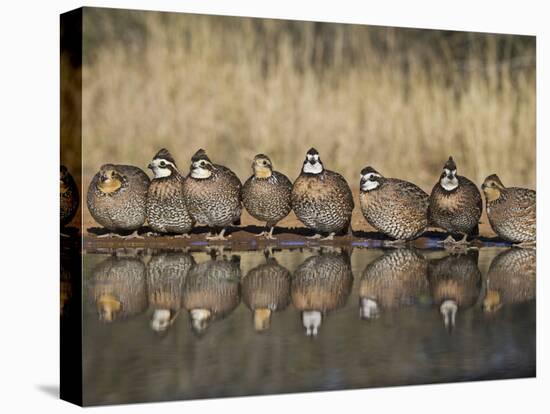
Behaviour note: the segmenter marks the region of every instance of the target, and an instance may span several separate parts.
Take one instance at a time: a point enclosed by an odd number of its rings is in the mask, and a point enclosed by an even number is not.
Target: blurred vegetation
[[[182,170],[187,171],[190,156],[199,148],[205,148],[212,159],[233,169],[244,181],[250,174],[250,163],[255,153],[268,153],[277,168],[292,179],[298,175],[305,152],[313,145],[319,150],[326,167],[343,173],[355,190],[360,169],[370,164],[386,175],[409,179],[429,191],[437,179],[445,159],[452,154],[458,162],[459,172],[480,183],[487,174],[498,172],[506,185],[535,186],[535,37],[308,22],[103,9],[85,9],[83,55],[83,129],[84,177],[89,177],[105,162],[129,163],[144,167],[160,147],[169,148]]]

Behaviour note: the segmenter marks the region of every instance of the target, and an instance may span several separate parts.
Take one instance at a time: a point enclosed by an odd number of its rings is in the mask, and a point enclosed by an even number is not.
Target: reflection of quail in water
[[[199,263],[192,267],[188,274],[184,287],[183,296],[183,305],[189,312],[192,324],[193,331],[199,334],[204,332],[211,321],[223,318],[236,308],[240,301],[239,290],[239,282],[241,274],[238,257],[234,257],[230,260],[222,259],[214,259]]]
[[[498,236],[513,243],[523,243],[528,244],[536,241],[536,192],[529,189],[513,187],[505,187],[502,183],[497,175],[494,174],[487,177],[482,185],[483,190],[486,198],[487,213],[491,226]]]
[[[149,186],[147,198],[147,221],[152,230],[159,233],[174,233],[186,235],[192,229],[194,222],[188,212],[183,192],[183,186],[185,179],[180,173],[172,156],[166,149],[161,149],[155,156],[148,167],[153,171],[154,177]]]
[[[135,231],[143,225],[146,219],[146,203],[149,180],[148,176],[138,167],[123,165],[106,164],[101,167],[99,172],[95,174],[88,188],[87,199],[88,209],[95,220],[111,232],[120,231]]]
[[[100,263],[93,269],[90,283],[88,296],[97,310],[100,320],[108,322],[136,315],[144,311],[147,305],[146,282],[146,273],[145,266],[140,259],[136,258],[122,257],[109,257]]]
[[[251,215],[258,220],[266,222],[266,226],[270,233],[264,232],[259,236],[264,235],[269,239],[275,239],[272,235],[274,227],[279,221],[288,215],[291,209],[291,198],[292,184],[286,176],[278,172],[273,170],[271,160],[265,155],[259,154],[255,156],[252,166],[254,174],[243,184],[242,194],[244,206]]]
[[[431,225],[442,228],[451,234],[456,233],[462,234],[463,238],[459,243],[466,243],[466,239],[468,235],[476,235],[479,233],[478,224],[482,211],[482,202],[481,195],[476,185],[466,177],[457,175],[457,167],[452,157],[451,156],[444,166],[440,179],[437,184],[433,187],[429,200],[428,219]],[[456,243],[453,237],[449,236],[447,242]]]
[[[149,305],[153,310],[151,321],[151,327],[154,331],[159,332],[165,331],[175,320],[182,305],[182,296],[184,284],[189,271],[195,263],[193,257],[187,253],[173,252],[168,252],[154,255],[147,265],[147,286],[149,301]]]
[[[254,326],[256,331],[263,331],[269,329],[270,325],[270,320],[272,312],[285,309],[289,302],[290,286],[290,273],[286,268],[277,263],[275,258],[269,257],[266,262],[250,270],[244,277],[242,281],[242,291],[243,301],[250,310],[254,311]]]
[[[360,316],[364,319],[372,319],[379,316],[380,308],[394,308],[415,303],[421,296],[428,295],[427,267],[429,262],[413,249],[398,249],[388,251],[383,255],[367,265],[361,278],[359,290],[360,300]]]
[[[70,174],[65,166],[61,165],[60,170],[60,219],[61,227],[63,227],[70,223],[74,217],[78,209],[79,203],[79,193],[78,188],[71,174]]]
[[[71,273],[72,262],[71,259],[73,257],[68,257],[62,253],[60,263],[60,314],[63,318],[64,313],[74,294],[73,290],[74,279]]]
[[[317,151],[312,147],[307,153],[300,175],[294,182],[292,190],[292,207],[298,218],[304,225],[318,232],[313,238],[321,238],[320,232],[330,234],[325,239],[331,240],[335,234],[344,231],[351,231],[351,217],[354,203],[351,191],[345,179],[338,173],[325,169]]]
[[[399,241],[413,239],[421,235],[427,226],[428,195],[417,186],[409,182],[398,179],[384,177],[371,167],[366,167],[361,171],[360,192],[360,202],[363,215],[369,224],[379,231]]]
[[[212,163],[204,150],[200,149],[193,155],[190,174],[185,181],[184,192],[189,212],[196,222],[206,225],[213,229],[222,229],[218,235],[206,238],[213,240],[224,240],[225,228],[240,219],[241,211],[241,183],[238,177],[229,169],[223,166]]]
[[[485,312],[493,312],[497,310],[504,304],[512,304],[525,302],[535,298],[536,294],[536,250],[532,249],[522,249],[512,248],[501,253],[495,257],[491,263],[487,276],[487,292],[483,302],[483,308]]]
[[[308,336],[316,336],[322,323],[323,315],[338,308],[345,303],[350,293],[353,281],[353,277],[348,254],[340,254],[330,253],[310,257],[303,262],[296,270],[292,279],[291,290],[292,303],[302,314],[302,322]]]
[[[480,292],[481,280],[481,273],[477,267],[479,253],[478,250],[470,250],[466,253],[462,254],[451,254],[439,259],[430,260],[428,268],[428,278],[431,292],[434,303],[438,306],[443,318],[444,324],[450,331],[454,328],[457,310],[472,306],[476,301]]]

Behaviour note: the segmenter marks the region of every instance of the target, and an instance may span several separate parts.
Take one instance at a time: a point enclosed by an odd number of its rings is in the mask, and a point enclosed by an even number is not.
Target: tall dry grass
[[[292,178],[298,175],[306,149],[317,147],[327,168],[342,172],[355,189],[360,169],[370,164],[384,174],[410,180],[429,190],[438,177],[441,167],[451,153],[458,162],[459,172],[480,183],[487,174],[498,172],[505,184],[535,187],[535,85],[534,48],[526,48],[526,55],[503,58],[498,36],[464,34],[453,37],[434,35],[412,47],[405,41],[411,30],[342,25],[320,27],[316,23],[135,12],[119,16],[132,18],[127,30],[105,18],[111,11],[84,14],[84,32],[93,33],[101,29],[101,34],[84,43],[83,92],[83,175],[89,177],[104,162],[129,163],[144,167],[159,148],[168,147],[182,170],[187,170],[190,157],[198,148],[205,148],[213,161],[230,166],[244,181],[250,174],[250,164],[255,153],[268,153],[277,168]],[[457,38],[464,53],[457,54]],[[136,24],[142,29],[132,36]]]

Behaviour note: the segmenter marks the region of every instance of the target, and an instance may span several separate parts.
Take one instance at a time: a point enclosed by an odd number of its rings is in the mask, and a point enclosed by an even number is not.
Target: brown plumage
[[[412,183],[394,178],[386,178],[371,167],[366,167],[361,171],[360,194],[360,200],[361,210],[367,222],[377,230],[397,240],[411,240],[421,235],[427,226],[428,194]]]
[[[231,260],[215,259],[196,264],[188,273],[183,292],[183,305],[190,313],[193,330],[197,333],[203,333],[211,321],[222,318],[229,314],[240,303],[239,284],[241,274],[239,262],[235,258]]]
[[[215,229],[222,229],[219,235],[210,239],[224,239],[225,228],[240,219],[241,211],[241,183],[238,177],[228,168],[211,162],[203,149],[196,152],[192,159],[190,174],[186,179],[184,185],[184,194],[189,212],[195,221]]]
[[[360,316],[366,319],[377,318],[380,308],[394,308],[415,304],[420,297],[429,295],[427,272],[428,263],[426,259],[413,249],[396,249],[387,252],[367,265],[362,275],[359,288],[360,302]]]
[[[146,271],[145,266],[140,259],[127,257],[109,257],[94,267],[88,287],[88,297],[99,316],[100,320],[110,322],[136,315],[146,310],[147,305],[146,282]]]
[[[494,174],[487,177],[482,185],[486,200],[487,213],[491,226],[497,235],[502,238],[513,243],[520,242],[534,242],[536,239],[536,192],[529,189],[514,187],[505,187],[497,175]]]
[[[501,253],[495,257],[491,263],[487,276],[487,292],[483,303],[483,307],[486,312],[492,312],[498,310],[502,305],[520,303],[534,299],[536,295],[536,249],[525,249],[511,248]]]
[[[276,259],[269,257],[266,262],[252,269],[243,277],[241,285],[242,287],[242,298],[247,307],[254,312],[254,324],[256,331],[262,331],[270,328],[270,319],[272,313],[286,308],[290,299],[290,283],[291,279],[290,272],[284,267],[277,263]]]
[[[319,327],[321,326],[323,315],[344,305],[351,291],[353,276],[348,254],[328,253],[309,257],[295,270],[291,285],[291,296],[294,307],[302,312],[302,322],[308,336],[317,335]]]
[[[254,174],[247,180],[243,186],[242,191],[243,204],[249,213],[258,220],[265,222],[268,229],[267,238],[272,238],[273,227],[281,220],[289,214],[291,210],[291,200],[292,184],[286,176],[274,170],[270,159],[265,155],[259,154],[255,156],[252,166]]]
[[[155,156],[148,167],[153,171],[154,177],[149,186],[147,198],[147,221],[152,230],[159,233],[172,233],[183,234],[187,233],[192,229],[194,222],[188,211],[185,199],[183,185],[184,187],[185,177],[181,175],[173,158],[169,152],[165,149],[161,149]]]
[[[184,284],[189,271],[195,263],[193,257],[187,253],[175,252],[165,252],[153,256],[147,266],[147,285],[149,305],[153,310],[151,325],[152,329],[156,331],[164,331],[173,323],[177,316],[182,305],[182,297]]]
[[[438,181],[433,188],[429,200],[428,218],[430,225],[437,226],[451,233],[459,233],[465,236],[470,234],[474,235],[478,235],[478,225],[483,206],[480,192],[475,184],[467,178],[456,174],[457,168],[453,158],[449,156],[449,159],[444,166],[443,171]]]
[[[79,203],[79,193],[78,188],[74,179],[65,166],[61,165],[60,170],[60,222],[62,227],[63,227],[70,223],[74,217],[78,209]]]
[[[351,191],[345,179],[338,173],[325,169],[316,150],[312,147],[306,155],[301,174],[294,182],[291,195],[292,207],[298,218],[303,224],[319,233],[329,233],[329,240],[335,234],[349,229],[354,203]]]
[[[444,320],[445,325],[448,329],[452,329],[455,324],[455,317],[458,310],[472,306],[478,298],[481,285],[481,273],[477,265],[479,253],[478,250],[470,250],[464,254],[450,254],[442,258],[430,260],[428,268],[428,278],[432,297],[434,304],[438,306]]]
[[[148,176],[138,167],[123,165],[104,164],[94,176],[88,188],[87,201],[88,208],[94,220],[107,229],[111,231],[124,230],[129,231],[139,229],[144,223],[146,219],[146,205],[147,193],[150,181]]]

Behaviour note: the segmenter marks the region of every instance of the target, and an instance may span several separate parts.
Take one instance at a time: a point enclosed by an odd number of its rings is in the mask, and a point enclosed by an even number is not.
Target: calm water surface
[[[333,248],[322,250],[299,249],[276,251],[270,256],[260,252],[226,252],[222,255],[176,251],[116,251],[84,255],[83,286],[84,403],[89,405],[343,389],[535,376],[535,250],[484,248],[464,254],[451,254],[446,251],[355,249],[351,252]]]

